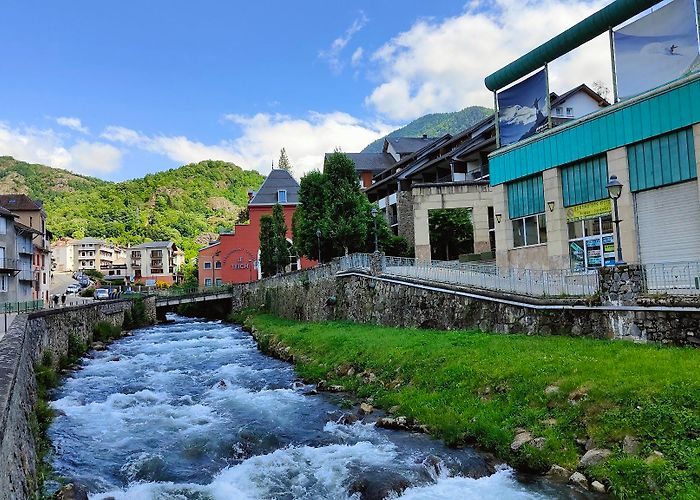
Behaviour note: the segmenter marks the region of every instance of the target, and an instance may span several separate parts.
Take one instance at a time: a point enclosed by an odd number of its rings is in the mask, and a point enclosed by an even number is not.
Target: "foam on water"
[[[249,335],[232,325],[177,318],[174,323],[143,329],[85,360],[83,368],[71,375],[54,395],[53,407],[60,412],[49,432],[55,451],[52,463],[58,474],[87,486],[92,498],[141,499],[202,499],[223,500],[253,498],[303,499],[338,499],[359,498],[357,491],[393,483],[407,489],[400,498],[496,498],[517,499],[568,496],[568,490],[521,485],[507,468],[477,480],[466,476],[483,476],[489,468],[474,450],[452,450],[425,436],[376,428],[374,424],[359,422],[346,426],[335,422],[341,413],[332,395],[305,395],[306,387],[295,387],[296,375],[289,364],[262,355]]]

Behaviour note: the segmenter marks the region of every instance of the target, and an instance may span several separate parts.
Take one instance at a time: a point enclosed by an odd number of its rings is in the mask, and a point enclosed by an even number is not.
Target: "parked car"
[[[81,286],[78,284],[72,284],[68,286],[66,290],[66,294],[76,294],[81,290]]]
[[[95,290],[94,294],[94,298],[97,300],[106,300],[110,298],[109,290],[105,288],[99,288]]]

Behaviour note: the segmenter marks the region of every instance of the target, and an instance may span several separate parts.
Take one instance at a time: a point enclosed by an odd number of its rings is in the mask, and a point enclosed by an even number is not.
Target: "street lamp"
[[[371,212],[374,224],[374,235],[375,249],[375,253],[379,253],[378,242],[377,220],[376,219],[378,213],[378,209],[376,207],[372,207]]]
[[[623,185],[615,175],[611,175],[606,187],[608,191],[609,196],[613,201],[615,219],[612,221],[615,223],[617,244],[617,260],[616,265],[625,265],[622,255],[622,247],[620,233],[620,221],[618,210],[618,200],[621,195]]]
[[[317,228],[316,233],[317,238],[318,256],[318,262],[320,265],[321,261],[321,239],[320,241],[321,234],[321,230]]]

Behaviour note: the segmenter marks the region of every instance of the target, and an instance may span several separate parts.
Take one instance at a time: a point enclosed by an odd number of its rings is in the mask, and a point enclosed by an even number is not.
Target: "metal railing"
[[[232,288],[229,284],[223,286],[182,288],[178,287],[147,290],[151,293],[155,294],[156,296],[165,298],[170,297],[195,296],[200,295],[212,295],[230,292]]]
[[[44,300],[33,300],[29,301],[7,302],[0,304],[0,314],[9,313],[17,313],[34,311],[39,310],[44,308]]]
[[[463,263],[456,261],[420,261],[415,259],[385,256],[382,262],[382,273],[389,276],[404,277],[439,283],[467,286],[487,290],[498,291],[530,296],[546,296],[555,297],[596,295],[599,291],[599,276],[597,272],[575,273],[570,270],[538,270],[511,268],[500,268],[492,264],[474,263]],[[340,270],[368,270],[370,258],[369,254],[353,254],[340,259]]]
[[[640,267],[642,267],[643,292],[652,293],[663,293],[679,295],[700,295],[700,262],[678,262],[676,263],[666,263],[644,264]]]

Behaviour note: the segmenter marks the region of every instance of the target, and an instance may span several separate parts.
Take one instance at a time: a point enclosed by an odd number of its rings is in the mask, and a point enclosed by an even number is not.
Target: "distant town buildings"
[[[157,241],[144,243],[130,247],[126,251],[126,274],[133,283],[140,282],[151,287],[159,282],[171,285],[182,280],[181,270],[185,260],[184,253],[173,241]]]
[[[257,193],[251,193],[248,207],[250,220],[249,224],[236,225],[233,232],[221,234],[218,240],[199,250],[198,263],[199,284],[204,287],[229,283],[242,283],[257,280],[260,276],[259,261],[260,243],[259,239],[260,227],[260,220],[263,215],[271,215],[274,205],[278,203],[282,206],[287,227],[287,236],[290,252],[287,272],[310,267],[316,263],[295,254],[292,243],[292,217],[298,204],[298,195],[299,185],[287,170],[273,169],[270,173]]]

